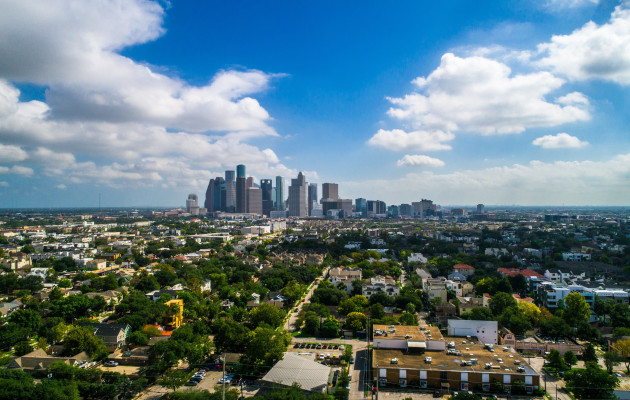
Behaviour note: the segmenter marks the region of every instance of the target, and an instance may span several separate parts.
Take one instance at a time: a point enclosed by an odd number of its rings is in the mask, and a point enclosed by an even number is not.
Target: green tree
[[[570,367],[577,365],[578,361],[577,357],[574,352],[573,352],[570,350],[567,351],[566,351],[563,357],[566,364]]]
[[[129,336],[127,340],[129,343],[134,345],[141,346],[145,346],[149,343],[149,339],[147,335],[140,331],[133,331]]]
[[[320,330],[320,335],[327,338],[333,338],[339,336],[339,323],[337,319],[330,315],[322,324]]]
[[[380,319],[384,317],[385,317],[384,306],[379,303],[378,303],[371,305],[369,309],[370,313],[372,319]]]
[[[291,339],[290,335],[284,331],[275,331],[275,329],[259,327],[254,330],[251,338],[246,347],[245,355],[252,364],[261,364],[271,366],[281,359],[284,352],[286,351]]]
[[[460,391],[456,396],[452,396],[451,399],[454,400],[481,400],[482,398],[476,394],[463,391]]]
[[[608,351],[604,353],[603,357],[606,368],[609,374],[613,373],[614,366],[618,364],[621,360],[621,359],[618,353],[614,351]]]
[[[241,352],[245,347],[249,341],[250,331],[247,327],[242,324],[227,318],[221,318],[214,323],[212,329],[215,334],[214,339],[214,343],[218,352],[232,351],[235,352]]]
[[[590,308],[585,299],[580,293],[572,292],[567,295],[564,300],[565,304],[565,308],[562,314],[563,317],[569,326],[574,327],[583,322],[588,322],[591,314]]]
[[[404,311],[399,319],[400,324],[403,325],[413,326],[418,324],[415,314],[414,314]]]
[[[503,292],[498,292],[491,298],[489,306],[494,316],[498,316],[502,314],[508,307],[517,306],[517,302],[514,298],[512,294]]]
[[[314,335],[316,334],[320,327],[320,318],[317,313],[312,311],[307,311],[304,317],[304,325],[303,330],[302,328],[303,333]]]
[[[346,326],[354,332],[356,332],[364,329],[367,321],[366,315],[360,312],[352,312],[347,315],[346,322]]]
[[[280,310],[271,304],[264,303],[250,311],[250,319],[253,329],[261,325],[261,324],[265,324],[269,326],[274,328],[279,326],[282,322],[282,314]]]
[[[28,341],[21,341],[14,346],[15,354],[17,356],[21,356],[29,353],[33,351],[33,347],[31,345]]]
[[[188,374],[180,370],[173,369],[166,371],[159,381],[158,381],[161,386],[165,387],[170,388],[174,391],[180,386],[181,386],[186,382],[188,378]]]
[[[619,356],[624,363],[626,367],[626,371],[630,374],[630,339],[620,340],[615,343],[612,349],[617,352]]]
[[[495,319],[490,309],[485,307],[474,307],[469,313],[465,313],[464,316],[466,319],[473,320],[479,320],[490,321]]]
[[[84,351],[93,358],[97,360],[100,360],[104,358],[108,355],[108,351],[102,340],[94,336],[92,327],[73,327],[67,334],[64,341],[64,347],[66,354],[75,355],[82,351]]]
[[[585,369],[574,369],[568,372],[564,376],[567,388],[579,399],[615,399],[614,388],[619,384],[619,379],[613,375],[609,374],[604,370],[595,362],[587,362]]]
[[[560,371],[565,370],[566,366],[564,360],[561,355],[559,351],[555,349],[552,349],[547,357],[548,366],[553,369]]]
[[[591,362],[589,361],[597,362],[598,358],[594,347],[591,343],[587,343],[584,348],[582,356],[583,361],[586,362]]]

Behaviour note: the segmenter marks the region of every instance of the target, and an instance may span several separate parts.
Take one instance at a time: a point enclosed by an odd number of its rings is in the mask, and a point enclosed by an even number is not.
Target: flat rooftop
[[[522,358],[513,348],[496,345],[493,353],[477,341],[472,344],[467,339],[464,345],[462,337],[446,337],[445,342],[455,342],[455,349],[461,352],[461,356],[450,355],[445,351],[427,351],[421,354],[415,353],[406,354],[403,350],[373,349],[374,366],[387,368],[394,366],[400,369],[416,369],[441,371],[445,370],[467,372],[507,373],[538,375],[528,364],[527,359]],[[472,359],[478,360],[476,365],[461,365],[462,361],[468,361]],[[432,357],[432,363],[425,363],[425,357]],[[525,367],[525,372],[518,372],[517,368],[521,366]],[[486,363],[492,363],[493,368],[485,369]],[[398,359],[398,364],[390,363],[393,358]]]
[[[442,334],[438,328],[434,326],[423,326],[383,325],[373,325],[374,335],[373,334],[374,339],[407,339],[411,341],[434,340],[440,341],[444,339]],[[384,334],[377,334],[376,331],[382,331]]]

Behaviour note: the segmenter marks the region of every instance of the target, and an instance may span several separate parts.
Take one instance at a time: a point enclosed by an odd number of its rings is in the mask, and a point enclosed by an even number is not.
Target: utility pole
[[[379,381],[380,377],[379,368],[378,362],[377,361],[376,367],[377,373],[376,388],[376,400],[378,400],[379,396]]]
[[[224,352],[223,357],[223,368],[222,390],[222,400],[225,400],[225,373],[226,357]]]

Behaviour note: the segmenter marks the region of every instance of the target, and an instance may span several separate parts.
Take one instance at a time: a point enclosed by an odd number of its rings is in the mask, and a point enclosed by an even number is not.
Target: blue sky
[[[69,1],[9,2],[0,4],[0,108],[0,207],[97,206],[100,192],[103,206],[182,206],[188,193],[203,193],[209,179],[242,162],[256,179],[282,175],[289,179],[304,170],[310,182],[339,182],[341,197],[380,199],[392,205],[428,197],[439,204],[627,205],[630,197],[630,3],[609,0],[455,1],[431,4],[424,2],[284,2],[152,2],[136,0]]]

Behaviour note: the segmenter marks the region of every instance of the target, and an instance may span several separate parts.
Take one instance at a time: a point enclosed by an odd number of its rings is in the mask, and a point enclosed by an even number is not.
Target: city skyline
[[[247,182],[238,182],[235,166],[246,165],[253,182],[283,176],[289,182],[302,170],[311,184],[338,183],[340,199],[378,199],[388,204],[404,204],[426,198],[443,205],[628,206],[630,197],[630,30],[630,1],[564,0],[428,4],[405,1],[395,5],[327,2],[306,5],[289,2],[250,5],[245,11],[236,4],[170,4],[140,0],[110,0],[98,3],[76,2],[4,3],[0,10],[0,87],[0,207],[177,206],[191,193],[199,194],[201,208],[209,180],[233,171],[228,193],[235,206],[244,203]],[[252,194],[270,201],[268,192]]]

